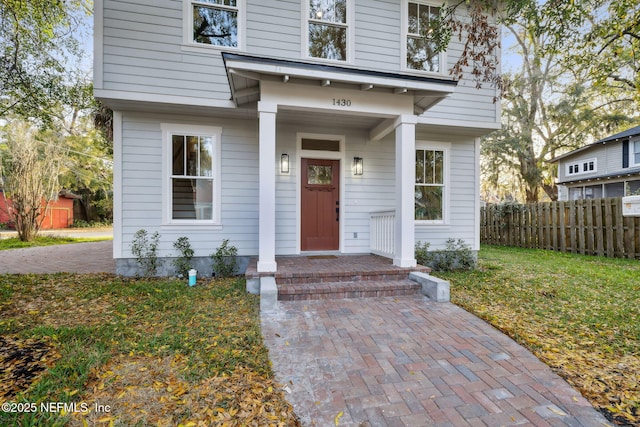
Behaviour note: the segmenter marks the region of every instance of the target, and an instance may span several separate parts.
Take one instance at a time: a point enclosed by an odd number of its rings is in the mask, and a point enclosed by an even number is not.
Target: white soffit
[[[300,62],[281,59],[267,58],[237,54],[223,53],[223,57],[234,103],[238,106],[257,101],[260,95],[260,80],[278,80],[284,83],[294,80],[299,83],[303,83],[318,86],[347,85],[361,91],[382,91],[402,96],[410,95],[414,97],[414,108],[416,114],[420,114],[450,95],[454,92],[458,82],[452,79],[420,76],[350,68],[340,66]]]

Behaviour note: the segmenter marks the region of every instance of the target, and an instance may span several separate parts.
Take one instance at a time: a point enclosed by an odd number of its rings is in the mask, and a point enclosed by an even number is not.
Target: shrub
[[[417,263],[426,266],[432,261],[433,256],[429,251],[430,243],[427,242],[423,243],[419,240],[415,245],[415,256]]]
[[[229,277],[234,275],[237,265],[237,249],[234,245],[229,245],[229,239],[224,239],[221,246],[211,255],[213,261],[212,265],[213,273],[216,277]]]
[[[189,270],[193,267],[191,262],[194,255],[194,251],[191,247],[188,237],[183,236],[173,243],[174,248],[179,251],[179,256],[172,261],[172,263],[175,269],[177,274],[179,278],[187,277]]]
[[[139,267],[145,277],[155,276],[158,262],[157,257],[157,253],[160,235],[157,231],[150,235],[148,233],[145,229],[140,229],[135,233],[134,238],[131,244],[131,250],[136,259]]]
[[[112,226],[112,223],[107,221],[98,221],[90,220],[92,221],[87,221],[80,219],[74,219],[72,226],[72,227],[77,228],[91,228],[108,227]]]
[[[474,268],[476,264],[476,258],[470,247],[461,239],[456,240],[451,238],[447,240],[445,249],[441,250],[429,251],[430,243],[425,243],[417,242],[415,248],[415,255],[418,263],[429,267],[434,271],[470,270]]]

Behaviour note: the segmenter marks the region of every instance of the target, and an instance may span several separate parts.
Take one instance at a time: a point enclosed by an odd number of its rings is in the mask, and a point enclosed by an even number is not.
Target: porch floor
[[[419,293],[420,285],[409,280],[409,273],[418,271],[427,273],[431,270],[426,267],[405,268],[394,266],[391,259],[369,254],[370,255],[312,255],[276,257],[278,267],[276,273],[257,273],[257,259],[251,259],[245,275],[247,279],[256,279],[262,277],[274,277],[278,288],[278,300],[298,300],[331,299],[404,295]]]

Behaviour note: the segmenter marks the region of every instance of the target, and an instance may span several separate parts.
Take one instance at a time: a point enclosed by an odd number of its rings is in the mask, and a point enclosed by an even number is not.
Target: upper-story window
[[[588,173],[597,172],[597,161],[594,157],[593,159],[589,159],[581,161],[571,163],[566,165],[566,176],[572,175]]]
[[[349,39],[348,0],[308,0],[308,13],[307,17],[308,25],[308,57],[340,61],[348,61]]]
[[[441,12],[440,7],[425,2],[417,1],[409,1],[407,7],[405,27],[406,33],[406,69],[441,73],[444,61],[444,54],[437,51],[436,46],[436,42],[430,37],[434,30],[434,24],[438,18]]]
[[[199,0],[197,1],[191,1],[193,24],[193,36],[192,41],[196,43],[224,47],[239,48],[239,0]]]
[[[630,161],[630,165],[633,166],[640,166],[640,140],[635,140],[637,141],[631,141],[630,146],[631,146],[630,155],[631,156]]]

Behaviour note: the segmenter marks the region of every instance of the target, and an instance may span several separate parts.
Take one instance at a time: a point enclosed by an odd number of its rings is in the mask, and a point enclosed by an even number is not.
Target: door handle
[[[339,201],[336,201],[336,209],[335,207],[336,215],[336,221],[339,222]]]

